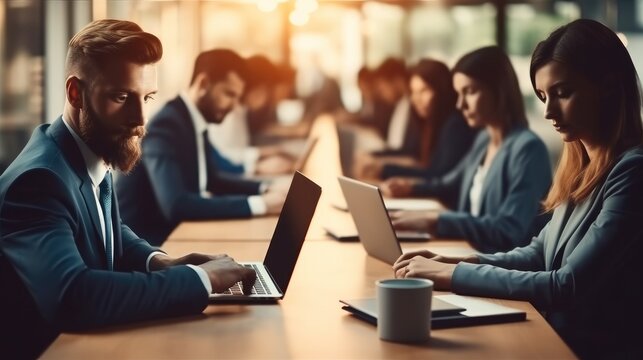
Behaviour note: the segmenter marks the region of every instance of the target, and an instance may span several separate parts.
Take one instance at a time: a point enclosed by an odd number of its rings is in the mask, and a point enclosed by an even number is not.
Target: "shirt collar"
[[[197,134],[201,134],[206,130],[208,125],[207,122],[201,113],[185,91],[182,91],[179,95],[185,104],[187,108],[193,123],[193,125]]]
[[[63,116],[62,120],[74,139],[80,150],[86,166],[88,174],[94,186],[98,187],[103,180],[110,168],[105,162],[105,161],[96,155],[79,136],[70,126]]]

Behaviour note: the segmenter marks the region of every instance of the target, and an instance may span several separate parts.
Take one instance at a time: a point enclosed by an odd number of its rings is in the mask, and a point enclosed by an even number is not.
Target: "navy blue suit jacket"
[[[260,182],[245,180],[221,173],[212,154],[216,151],[208,141],[206,145],[207,189],[215,196],[209,198],[203,197],[199,192],[196,138],[193,123],[185,103],[178,97],[166,104],[150,121],[147,126],[147,134],[144,138],[142,160],[129,175],[121,175],[116,180],[116,188],[120,201],[120,208],[123,220],[140,236],[155,245],[161,244],[180,222],[188,220],[200,220],[251,217],[251,211],[247,201],[247,196],[259,193]]]
[[[465,238],[477,249],[484,252],[504,251],[528,244],[532,236],[536,235],[548,219],[549,215],[539,215],[541,211],[540,203],[546,194],[551,184],[551,169],[548,153],[542,140],[527,128],[516,128],[508,133],[490,165],[482,187],[480,216],[475,217],[470,214],[469,194],[475,173],[484,158],[489,141],[489,135],[487,131],[480,132],[467,156],[451,172],[439,177],[432,177],[414,188],[415,194],[438,197],[452,202],[457,199],[457,211],[448,211],[441,214],[438,219],[436,238]]]
[[[643,251],[643,147],[639,146],[623,154],[604,180],[585,201],[576,205],[564,204],[555,209],[551,220],[529,245],[509,252],[490,255],[479,255],[481,265],[461,263],[456,267],[452,281],[453,290],[458,293],[529,301],[542,310],[550,323],[582,358],[642,358],[643,351],[640,338],[643,321],[643,275],[640,258]]]
[[[147,258],[155,249],[139,237],[121,222],[115,194],[112,199],[112,216],[114,244],[114,271],[108,271],[97,208],[87,168],[75,141],[60,117],[53,124],[39,126],[22,152],[0,178],[0,302],[3,354],[7,348],[18,356],[36,356],[60,331],[89,329],[95,327],[161,317],[199,313],[207,306],[208,297],[199,276],[185,265],[162,271],[147,273],[145,267]]]

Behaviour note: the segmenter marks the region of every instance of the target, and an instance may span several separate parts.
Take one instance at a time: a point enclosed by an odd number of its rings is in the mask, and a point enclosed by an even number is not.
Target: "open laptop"
[[[297,150],[301,149],[301,151],[297,157],[293,166],[293,171],[298,172],[303,172],[305,166],[312,152],[318,141],[318,137],[309,137],[303,145],[303,149],[301,143],[296,144],[296,148],[292,150],[293,146],[286,146],[291,149],[287,153],[294,152],[293,150]],[[282,179],[286,178],[290,176],[290,174],[262,174],[260,175],[255,175],[251,176],[252,179],[259,180],[269,180],[267,181]]]
[[[393,228],[387,209],[386,209],[379,189],[375,186],[349,178],[341,176],[338,180],[358,232],[360,240],[368,254],[392,265],[402,254],[402,252],[396,232]],[[412,238],[414,233],[418,238],[427,241],[430,237],[429,233],[422,232],[405,232],[403,235],[407,238]]]
[[[299,172],[296,172],[291,184],[263,263],[259,262],[244,262],[240,264],[253,268],[256,272],[257,278],[251,294],[247,295],[243,294],[239,283],[223,293],[210,294],[210,303],[235,302],[252,302],[275,301],[284,297],[319,199],[321,194],[321,188],[315,183]]]
[[[355,130],[343,124],[337,124],[336,126],[338,143],[339,148],[340,162],[342,170],[342,174],[345,176],[352,176],[357,139],[356,138]]]
[[[294,170],[297,171],[302,172],[314,148],[318,141],[318,137],[309,137],[304,146],[304,148],[300,155],[296,161],[294,166]]]

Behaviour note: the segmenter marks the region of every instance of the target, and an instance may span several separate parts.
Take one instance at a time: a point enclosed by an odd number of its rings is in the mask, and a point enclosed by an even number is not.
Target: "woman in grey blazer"
[[[454,169],[440,176],[431,176],[423,179],[403,178],[394,178],[382,184],[381,189],[385,195],[398,197],[409,196],[429,196],[438,198],[456,210],[443,212],[412,212],[394,215],[394,224],[398,229],[428,231],[438,238],[466,239],[478,250],[484,252],[504,251],[528,244],[532,236],[536,235],[549,218],[542,214],[540,203],[551,184],[551,167],[546,147],[540,138],[528,129],[521,93],[515,73],[508,57],[499,47],[491,46],[476,50],[463,56],[453,68],[453,85],[458,95],[457,105],[470,128],[485,128],[477,136],[469,152]]]
[[[614,32],[597,22],[590,20],[578,20],[558,29],[536,47],[531,64],[531,80],[535,92],[545,104],[545,118],[550,120],[564,141],[563,155],[551,189],[545,201],[546,210],[553,211],[552,219],[529,245],[509,252],[456,258],[441,257],[428,251],[411,252],[400,257],[393,267],[397,277],[422,277],[434,280],[436,288],[467,294],[529,301],[541,310],[550,323],[581,358],[642,358],[643,349],[640,337],[643,322],[643,273],[639,264],[643,246],[643,132],[641,120],[641,101],[637,74],[628,52]]]

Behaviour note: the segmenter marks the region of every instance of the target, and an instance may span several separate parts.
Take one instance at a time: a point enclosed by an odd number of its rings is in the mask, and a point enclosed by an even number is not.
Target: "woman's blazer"
[[[640,261],[643,251],[643,146],[624,152],[601,185],[597,187],[588,199],[576,205],[564,204],[555,209],[551,220],[534,240],[527,246],[505,253],[478,256],[481,264],[458,264],[452,278],[452,290],[458,293],[529,301],[546,312],[546,317],[566,340],[582,349],[590,349],[594,343],[610,352],[609,344],[619,344],[623,350],[637,341],[632,336],[640,336],[643,323],[643,272]],[[639,338],[638,352],[642,349]]]
[[[465,238],[479,251],[486,252],[505,251],[528,244],[532,237],[537,234],[548,219],[547,215],[541,215],[541,202],[551,185],[551,168],[547,150],[542,140],[526,127],[519,127],[512,130],[507,134],[490,165],[482,186],[480,215],[476,217],[470,214],[469,194],[475,173],[484,159],[490,139],[487,131],[480,132],[467,156],[450,172],[443,176],[430,178],[425,182],[415,186],[413,190],[416,195],[433,196],[441,199],[448,204],[457,203],[456,211],[446,211],[439,216],[435,238]]]

